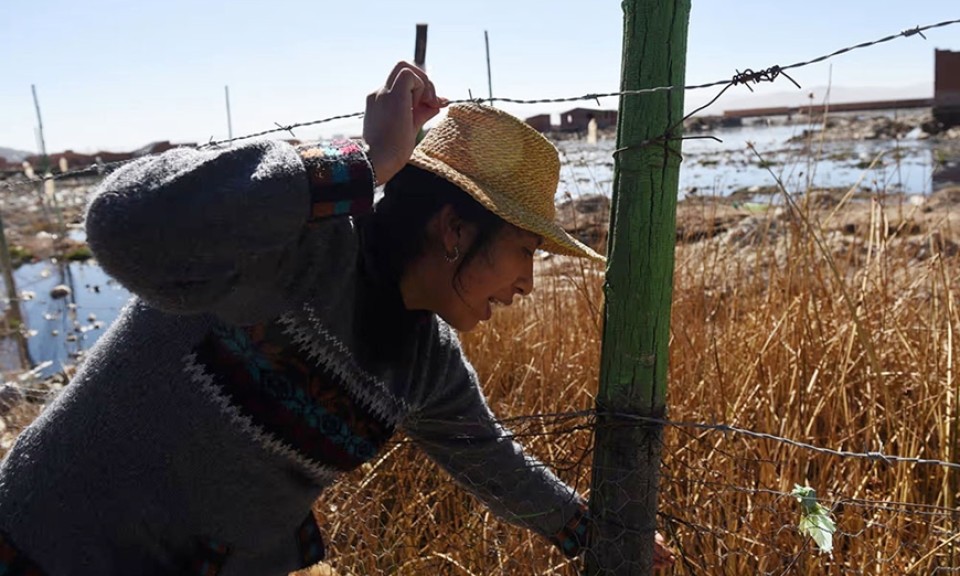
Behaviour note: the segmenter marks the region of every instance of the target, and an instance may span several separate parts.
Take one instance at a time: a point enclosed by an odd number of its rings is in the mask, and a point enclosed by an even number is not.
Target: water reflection
[[[47,361],[53,362],[41,371],[41,376],[48,376],[75,362],[87,350],[114,320],[129,297],[129,293],[106,275],[99,266],[92,264],[45,261],[21,266],[15,273],[17,287],[23,300],[21,304],[27,336],[26,340],[29,356],[34,362]],[[69,294],[56,298],[50,293],[58,286],[69,287]],[[11,358],[5,355],[2,359],[5,367],[9,367]]]

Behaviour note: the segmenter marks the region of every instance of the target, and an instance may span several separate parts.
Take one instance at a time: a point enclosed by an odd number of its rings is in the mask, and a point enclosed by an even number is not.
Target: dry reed
[[[668,403],[671,420],[730,424],[831,448],[956,461],[958,395],[954,334],[960,322],[956,305],[957,267],[948,210],[942,207],[918,226],[907,208],[874,202],[844,207],[828,221],[829,212],[799,205],[798,211],[745,219],[723,235],[677,248]],[[956,472],[942,467],[832,457],[771,440],[760,440],[714,431],[667,427],[661,485],[661,528],[681,556],[675,574],[922,574],[960,565]],[[342,574],[577,574],[578,564],[567,562],[542,539],[499,522],[409,444],[400,441],[383,459],[326,494],[316,505],[331,545],[331,564]],[[462,340],[493,407],[535,455],[556,468],[564,479],[588,493],[591,436],[587,420],[530,417],[590,409],[598,380],[602,278],[598,271],[563,259],[544,261],[536,292]],[[821,554],[798,532],[799,506],[788,494],[796,483],[813,486],[838,521],[833,557]]]
[[[671,420],[730,424],[832,448],[957,461],[959,392],[956,356],[958,253],[949,201],[923,213],[878,197],[868,204],[848,205],[835,212],[800,205],[797,212],[746,217],[710,239],[677,246],[668,403]],[[832,457],[782,443],[705,430],[667,427],[661,485],[661,528],[681,558],[674,574],[929,574],[960,566],[957,497],[960,486],[957,470],[940,467]],[[574,575],[579,570],[539,537],[499,522],[402,437],[380,458],[322,496],[315,508],[329,543],[331,567],[339,574],[449,574]],[[584,493],[589,493],[591,435],[588,418],[539,418],[544,415],[590,410],[598,379],[602,282],[600,269],[555,257],[541,262],[536,292],[462,340],[493,407],[531,451]],[[833,557],[820,554],[796,529],[800,508],[785,492],[808,482],[832,511],[839,527]],[[6,417],[5,439],[36,415],[33,408]],[[701,219],[711,222],[716,206],[704,205]]]

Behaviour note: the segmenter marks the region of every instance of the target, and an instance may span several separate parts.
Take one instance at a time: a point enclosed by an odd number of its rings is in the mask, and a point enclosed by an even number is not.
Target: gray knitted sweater
[[[295,148],[285,143],[261,141],[218,151],[175,150],[130,164],[105,179],[86,213],[88,241],[103,268],[137,295],[86,358],[70,386],[27,428],[0,467],[0,557],[13,557],[14,574],[193,574],[250,575],[285,574],[321,559],[323,545],[309,511],[322,489],[375,455],[398,427],[499,516],[541,533],[572,554],[585,530],[580,497],[510,440],[491,413],[452,329],[431,314],[414,324],[400,354],[388,362],[373,361],[371,330],[357,330],[357,323],[377,321],[368,311],[385,292],[370,288],[361,223],[373,196],[372,172],[362,151],[353,143]]]

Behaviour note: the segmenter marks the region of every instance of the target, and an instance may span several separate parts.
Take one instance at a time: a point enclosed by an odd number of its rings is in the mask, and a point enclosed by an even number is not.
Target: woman
[[[131,164],[103,181],[87,212],[87,238],[103,268],[137,295],[85,360],[69,388],[23,433],[0,470],[0,559],[28,574],[285,574],[323,559],[323,545],[309,509],[322,489],[375,455],[398,427],[500,516],[549,537],[569,555],[578,554],[588,530],[583,499],[510,441],[489,410],[452,329],[467,330],[490,318],[492,305],[506,305],[533,290],[532,263],[536,248],[601,260],[552,222],[559,165],[554,147],[512,116],[479,105],[452,107],[447,118],[414,150],[416,132],[445,105],[422,70],[401,62],[368,101],[364,127],[367,152],[354,143],[296,148],[281,142],[256,142],[218,151],[176,150]],[[384,199],[370,212],[375,183],[387,183]]]

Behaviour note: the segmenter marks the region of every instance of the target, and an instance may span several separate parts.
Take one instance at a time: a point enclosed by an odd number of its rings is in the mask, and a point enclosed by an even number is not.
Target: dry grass
[[[958,394],[954,334],[960,323],[955,301],[958,273],[948,208],[941,207],[920,226],[900,226],[914,215],[908,208],[874,203],[845,209],[819,230],[831,211],[809,212],[804,217],[748,218],[707,241],[677,247],[668,404],[673,421],[722,422],[837,449],[869,451],[956,461]],[[666,429],[661,488],[661,527],[683,558],[675,574],[929,574],[939,567],[960,566],[958,515],[939,510],[956,507],[958,473],[941,467],[836,458],[771,441],[672,427]],[[541,539],[498,522],[407,443],[398,443],[385,458],[327,494],[316,505],[332,547],[331,563],[342,574],[577,574],[577,566],[566,562]],[[463,340],[495,411],[505,419],[590,409],[599,371],[601,275],[573,263],[555,260],[544,264],[536,293]],[[533,453],[560,470],[561,477],[588,492],[591,436],[589,430],[571,430],[570,422],[523,418],[511,424]],[[821,555],[798,532],[799,506],[784,494],[796,484],[810,483],[833,511],[839,525],[833,558]]]
[[[722,227],[713,226],[713,207],[700,206],[683,221],[699,218],[711,232],[700,242],[677,246],[668,409],[673,421],[722,422],[829,447],[957,461],[958,384],[955,333],[960,325],[957,303],[958,267],[950,201],[930,212],[876,203],[845,207],[833,217],[829,208],[797,217],[765,218],[724,212]],[[666,429],[661,488],[661,529],[682,557],[675,574],[927,574],[960,564],[958,514],[941,510],[956,507],[958,472],[941,467],[834,458],[773,441],[673,427]],[[439,574],[575,575],[578,569],[536,536],[499,522],[413,447],[401,440],[379,459],[327,493],[315,505],[330,548],[330,565],[309,574]],[[530,451],[558,470],[561,477],[589,493],[591,432],[580,421],[528,417],[591,409],[599,371],[601,272],[560,258],[541,262],[537,292],[463,340],[495,411],[512,424]],[[783,494],[797,484],[809,483],[833,510],[839,527],[833,559],[818,553],[796,530],[800,508]],[[7,414],[6,439],[36,414]]]
[[[20,432],[38,416],[41,410],[39,405],[31,404],[17,400],[15,407],[9,400],[0,397],[0,458],[1,460],[14,444]]]

